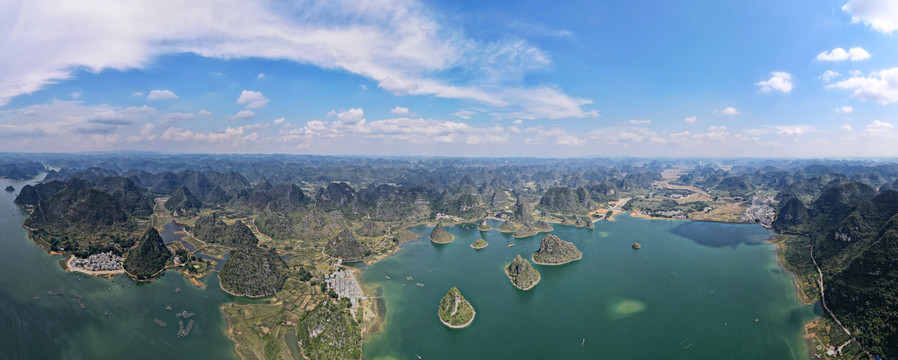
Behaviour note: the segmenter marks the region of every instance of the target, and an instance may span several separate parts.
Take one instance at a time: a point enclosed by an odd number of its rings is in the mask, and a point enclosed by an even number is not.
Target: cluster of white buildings
[[[91,255],[87,258],[74,258],[71,263],[72,266],[91,271],[113,271],[122,270],[123,258],[114,254],[112,251],[109,252]]]
[[[354,310],[358,305],[358,301],[365,298],[360,285],[354,276],[352,270],[338,268],[338,269],[331,274],[325,276],[325,280],[328,289],[332,289],[338,296],[338,298],[348,298],[351,302]]]

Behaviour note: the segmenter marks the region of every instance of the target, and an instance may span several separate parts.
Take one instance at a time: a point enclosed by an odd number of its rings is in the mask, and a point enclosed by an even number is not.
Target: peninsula
[[[438,312],[440,320],[444,325],[450,328],[457,329],[464,328],[470,325],[473,321],[476,314],[471,304],[464,298],[456,287],[452,287],[448,292],[441,300]]]
[[[514,286],[522,290],[528,290],[534,287],[541,279],[539,272],[525,259],[519,254],[513,260],[510,264],[506,266],[505,271],[511,282]]]
[[[536,263],[542,265],[559,265],[578,260],[582,258],[582,254],[573,243],[563,240],[556,236],[551,234],[547,234],[542,238],[540,247],[532,256],[532,260]]]

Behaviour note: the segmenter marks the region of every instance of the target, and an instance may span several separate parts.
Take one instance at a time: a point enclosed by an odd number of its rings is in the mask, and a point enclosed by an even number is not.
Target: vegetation
[[[587,212],[591,207],[591,199],[585,187],[580,187],[575,190],[565,186],[550,188],[542,197],[539,204],[539,208],[544,211],[552,213],[571,214]]]
[[[46,170],[43,164],[34,161],[21,160],[17,161],[0,162],[0,178],[5,178],[15,180],[25,180],[33,178]]]
[[[358,241],[350,230],[344,229],[327,244],[326,251],[329,255],[335,258],[339,258],[345,261],[359,261],[366,256],[370,255],[371,251],[366,245]]]
[[[471,304],[464,298],[456,287],[452,287],[445,296],[441,299],[438,312],[440,320],[447,326],[453,328],[459,328],[468,326],[473,321],[475,314],[474,310]]]
[[[451,243],[454,239],[454,235],[451,234],[443,228],[442,223],[438,223],[432,230],[430,234],[430,240],[435,243],[442,244]]]
[[[512,262],[505,267],[505,271],[514,286],[522,290],[528,290],[535,286],[540,280],[540,274],[532,265],[528,260],[524,259],[521,255],[517,255]]]
[[[488,246],[488,244],[484,239],[480,238],[481,239],[478,239],[471,244],[471,247],[475,249],[482,249]]]
[[[272,295],[281,289],[286,281],[287,273],[285,264],[275,249],[266,250],[255,246],[246,245],[234,250],[219,273],[221,287],[230,293],[238,296],[259,297]]]
[[[578,260],[582,258],[582,254],[573,243],[563,240],[556,236],[551,234],[547,234],[542,238],[540,247],[532,256],[533,261],[538,264],[549,265],[559,265]]]
[[[482,219],[478,225],[478,230],[481,231],[488,231],[492,229],[485,219]]]
[[[359,325],[346,309],[333,300],[327,300],[322,302],[313,310],[305,313],[297,325],[297,339],[304,357],[310,359],[361,359],[362,338]]]
[[[258,243],[258,239],[248,227],[243,222],[238,220],[233,225],[228,225],[222,220],[220,216],[213,212],[209,215],[204,215],[197,218],[193,226],[188,228],[192,235],[207,243],[219,243],[228,246],[250,246]]]
[[[149,228],[136,247],[129,251],[124,261],[123,266],[128,273],[138,279],[147,279],[159,274],[165,267],[166,264],[172,256],[171,251],[167,248],[158,232],[155,228]]]

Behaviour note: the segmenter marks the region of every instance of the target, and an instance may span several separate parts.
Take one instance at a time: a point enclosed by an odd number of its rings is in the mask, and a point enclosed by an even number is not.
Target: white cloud
[[[335,116],[339,119],[342,124],[352,125],[356,124],[365,120],[364,115],[363,109],[359,108],[352,108],[348,110],[342,110],[338,112],[332,109],[327,115],[331,117]]]
[[[576,146],[585,145],[587,141],[572,135],[571,135],[561,128],[555,127],[547,130],[541,127],[532,127],[524,130],[525,133],[534,133],[534,135],[529,137],[524,140],[524,143],[529,145],[548,144],[571,146]]]
[[[151,123],[146,123],[140,130],[138,135],[129,136],[125,139],[129,142],[152,141],[156,139],[156,135],[153,132],[155,128],[155,125]]]
[[[464,119],[471,119],[473,115],[477,115],[477,112],[472,110],[460,110],[451,114],[455,116]]]
[[[696,116],[692,116],[684,119],[685,122],[691,124],[696,122],[697,121],[697,117]]]
[[[644,125],[651,124],[651,120],[638,120],[632,119],[634,120],[629,120],[630,125],[631,124],[638,125]]]
[[[404,107],[397,106],[390,110],[390,112],[393,114],[403,115],[407,115],[410,113],[409,109]]]
[[[140,97],[144,96],[144,93],[140,91],[138,91],[133,93],[130,95],[136,97]]]
[[[453,23],[442,24],[442,17],[426,3],[413,0],[386,1],[318,0],[298,3],[267,1],[209,3],[202,1],[180,3],[176,12],[169,3],[150,0],[139,0],[115,3],[56,0],[13,1],[0,4],[0,33],[16,34],[0,44],[0,54],[17,54],[0,58],[0,107],[13,97],[34,92],[58,82],[72,78],[77,71],[99,72],[108,68],[120,70],[143,69],[162,55],[188,53],[219,59],[259,58],[285,60],[358,75],[375,82],[379,87],[396,94],[423,95],[462,100],[492,106],[499,115],[522,114],[527,118],[550,119],[597,116],[597,111],[584,108],[593,101],[568,95],[552,84],[525,85],[525,78],[528,73],[549,68],[552,61],[546,52],[519,38],[505,37],[499,40],[467,35]],[[459,72],[472,74],[462,78],[445,75]]]
[[[200,110],[196,113],[200,116],[206,117],[211,116],[212,116],[212,112],[211,112],[207,110]]]
[[[853,107],[851,106],[844,106],[835,108],[836,113],[837,112],[844,113],[852,113],[853,111]]]
[[[860,47],[852,47],[847,51],[840,47],[829,51],[824,51],[817,55],[817,60],[828,61],[846,61],[844,60],[859,61],[868,59],[872,56],[867,51]]]
[[[816,131],[814,127],[806,125],[782,125],[778,126],[770,126],[777,130],[777,135],[782,136],[800,136],[804,134]]]
[[[784,72],[770,72],[771,78],[767,80],[755,83],[755,85],[760,87],[760,92],[768,92],[774,90],[782,92],[787,93],[791,92],[793,85],[791,81],[791,74]]]
[[[269,99],[265,98],[261,92],[243,90],[237,100],[236,104],[247,104],[244,106],[248,109],[257,109],[265,107],[268,103]]]
[[[725,107],[727,108],[720,109],[716,109],[712,112],[715,114],[732,115],[738,115],[742,113],[734,107]]]
[[[868,77],[857,76],[829,85],[830,88],[855,89],[854,97],[863,100],[874,101],[883,104],[887,104],[898,101],[898,68],[892,68],[873,73]]]
[[[829,82],[836,78],[840,77],[842,75],[841,74],[835,71],[831,70],[828,70],[821,74],[820,77],[824,82]]]
[[[284,123],[285,122],[285,118],[284,117],[280,117],[280,118],[274,120],[273,123],[275,125],[280,125]]]
[[[257,76],[258,79],[261,79],[265,77],[265,74],[263,73],[259,73]]]
[[[261,136],[256,132],[252,132],[244,127],[240,126],[235,128],[229,127],[222,131],[215,132],[201,133],[174,127],[169,127],[162,135],[160,139],[165,141],[190,143],[195,142],[202,142],[214,144],[239,146],[258,142]]]
[[[866,136],[879,137],[891,137],[892,133],[893,126],[891,123],[875,120],[867,125],[864,133]]]
[[[875,30],[879,31],[885,34],[890,34],[898,28],[898,3],[892,0],[849,0],[841,9],[852,17],[852,23],[857,23],[862,22],[866,25],[870,26]]]
[[[255,117],[255,113],[253,111],[247,110],[242,110],[240,111],[235,115],[228,117],[232,120],[234,120],[238,121],[250,119]]]
[[[197,115],[190,113],[184,113],[176,112],[174,113],[168,113],[162,116],[162,122],[165,124],[172,124],[178,122],[197,119]]]
[[[846,124],[844,125],[842,125],[839,129],[843,131],[852,131],[852,127],[850,125]]]
[[[81,97],[82,93],[83,92],[78,91],[71,93],[71,95],[70,95],[73,99],[77,99]]]
[[[521,125],[523,124],[523,120],[519,119],[515,120],[513,122],[514,125]]]
[[[156,100],[173,99],[177,99],[178,97],[176,94],[169,90],[152,90],[147,97],[148,101]]]

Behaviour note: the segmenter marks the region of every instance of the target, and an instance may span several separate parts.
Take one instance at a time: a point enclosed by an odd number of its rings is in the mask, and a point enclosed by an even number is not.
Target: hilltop
[[[542,265],[559,265],[578,260],[582,258],[582,254],[573,243],[563,240],[556,236],[551,234],[547,234],[542,238],[540,247],[532,256],[532,260],[536,263]]]

